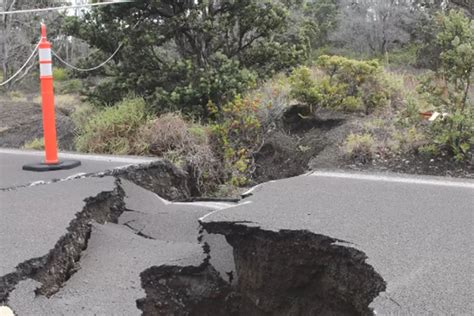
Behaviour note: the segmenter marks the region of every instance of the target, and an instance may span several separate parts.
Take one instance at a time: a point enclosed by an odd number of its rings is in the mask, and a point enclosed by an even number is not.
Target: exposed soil
[[[360,128],[360,124],[371,119],[366,116],[346,115],[329,111],[320,111],[314,116],[309,114],[304,107],[296,105],[290,108],[283,116],[276,129],[269,132],[261,149],[255,154],[256,168],[254,180],[258,183],[300,175],[308,171],[318,169],[345,169],[363,171],[388,171],[401,173],[474,178],[474,161],[457,162],[448,157],[430,158],[414,152],[406,153],[402,156],[378,157],[364,163],[357,163],[344,156],[342,149],[342,145],[351,131],[357,132]]]
[[[41,106],[33,102],[20,102],[0,100],[0,147],[18,148],[35,139],[39,139],[43,137],[42,115]],[[64,150],[74,150],[74,136],[75,126],[71,119],[60,111],[56,111],[56,123],[58,139],[58,147]]]
[[[115,188],[111,191],[104,191],[93,197],[88,197],[84,200],[85,206],[76,215],[67,228],[65,234],[58,240],[53,249],[43,256],[19,263],[15,271],[6,275],[0,276],[0,305],[7,302],[10,293],[20,281],[30,278],[43,284],[36,291],[36,295],[43,295],[49,297],[57,292],[64,284],[78,269],[82,253],[87,247],[91,234],[92,222],[103,224],[107,222],[117,223],[120,216],[125,210],[125,193],[121,185],[121,179],[127,179],[161,196],[171,200],[189,198],[189,191],[187,187],[185,174],[168,161],[158,160],[151,163],[110,170],[104,172],[82,175],[78,177],[96,177],[113,176],[115,180]],[[64,180],[55,180],[50,182],[71,181],[75,178],[68,178]],[[21,187],[14,187],[6,190],[15,190]]]
[[[233,248],[238,282],[235,287],[223,281],[213,267],[206,261],[199,267],[160,266],[150,268],[141,274],[142,286],[145,290],[147,296],[137,302],[137,306],[147,315],[272,315],[372,315],[373,311],[369,307],[370,302],[387,286],[381,276],[366,262],[366,255],[356,249],[335,244],[336,240],[329,237],[318,235],[305,231],[286,231],[272,232],[231,223],[202,224],[209,233],[223,234]]]

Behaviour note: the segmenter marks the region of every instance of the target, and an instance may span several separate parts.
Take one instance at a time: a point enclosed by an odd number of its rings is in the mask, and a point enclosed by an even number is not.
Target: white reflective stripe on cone
[[[45,49],[39,49],[39,57],[40,61],[50,61],[52,60],[51,49],[47,48],[48,49],[43,48]]]
[[[52,71],[52,64],[50,63],[44,63],[40,64],[40,75],[43,76],[52,76],[53,72]]]

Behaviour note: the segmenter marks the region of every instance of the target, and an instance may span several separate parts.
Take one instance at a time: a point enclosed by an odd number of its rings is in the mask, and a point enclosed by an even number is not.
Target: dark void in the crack
[[[95,221],[99,223],[110,222],[116,222],[124,208],[124,193],[120,185],[120,181],[116,179],[116,188],[112,191],[102,192],[94,197],[87,198],[85,201],[86,204],[82,211],[78,212],[67,228],[66,234],[61,237],[50,252],[42,257],[31,259],[20,264],[16,267],[16,271],[4,276],[0,276],[0,304],[7,302],[9,294],[22,279],[31,278],[41,283],[43,285],[36,290],[36,294],[41,295],[50,296],[57,292],[66,281],[77,271],[79,262],[82,252],[86,249],[91,233],[91,222]]]
[[[147,315],[314,315],[373,315],[369,305],[380,292],[385,290],[385,282],[381,277],[366,261],[366,255],[359,250],[335,244],[336,240],[306,231],[283,231],[275,232],[228,223],[203,224],[208,233],[223,233],[233,248],[238,284],[234,287],[223,281],[214,268],[207,263],[197,267],[162,266],[150,268],[141,274],[142,285],[147,296],[137,302],[138,307]]]

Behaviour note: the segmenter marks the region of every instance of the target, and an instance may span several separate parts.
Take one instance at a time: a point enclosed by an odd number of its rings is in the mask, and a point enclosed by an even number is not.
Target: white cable
[[[114,1],[97,3],[89,4],[75,5],[56,7],[43,8],[35,9],[30,9],[11,11],[6,11],[0,12],[0,15],[5,15],[21,13],[25,13],[42,12],[46,11],[63,10],[73,9],[77,8],[88,7],[99,6],[103,5],[118,4],[123,3],[134,2],[134,0],[121,0],[117,1]]]
[[[24,68],[28,65],[32,58],[35,56],[38,49],[39,43],[35,46],[35,47],[34,51],[32,53],[25,63],[24,64],[15,74],[5,81],[1,83],[0,82],[0,87],[6,85],[22,72]]]
[[[123,45],[122,42],[117,48],[113,54],[106,60],[100,64],[94,67],[90,68],[79,68],[75,66],[70,64],[61,58],[56,52],[52,50],[52,54],[61,62],[65,65],[77,71],[86,72],[88,72],[93,71],[102,67],[106,64],[116,55]]]

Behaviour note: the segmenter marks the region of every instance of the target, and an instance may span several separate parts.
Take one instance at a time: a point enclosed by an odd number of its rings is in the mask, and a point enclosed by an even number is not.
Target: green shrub
[[[416,126],[412,126],[408,128],[403,128],[398,131],[394,137],[398,142],[402,152],[414,152],[419,151],[420,147],[426,146],[427,141],[427,137],[424,129],[420,127],[421,128],[417,128]]]
[[[293,97],[304,104],[307,104],[313,113],[318,107],[347,111],[354,111],[363,110],[368,114],[377,108],[385,106],[394,94],[394,92],[386,79],[380,66],[377,61],[362,61],[354,60],[339,56],[329,56],[323,55],[317,59],[317,66],[326,74],[321,78],[313,79],[310,68],[302,67],[294,70],[290,78],[291,86],[291,93]]]
[[[384,61],[388,64],[394,66],[406,68],[407,67],[415,67],[417,64],[417,58],[418,50],[420,49],[419,45],[414,44],[404,47],[397,50],[393,50],[384,56]]]
[[[233,99],[236,95],[254,87],[256,82],[256,73],[242,67],[239,62],[231,59],[220,53],[216,53],[210,60],[211,68],[199,68],[188,60],[177,64],[171,69],[176,72],[173,76],[175,81],[178,81],[172,91],[167,91],[163,88],[157,88],[153,97],[155,100],[152,105],[158,110],[161,109],[180,110],[186,113],[195,115],[207,118],[209,115],[207,105],[210,101],[218,107]]]
[[[231,184],[238,186],[244,185],[248,183],[255,167],[253,160],[254,151],[259,147],[262,140],[262,132],[261,123],[258,116],[260,106],[259,99],[245,98],[238,96],[232,101],[223,106],[220,112],[213,104],[209,104],[209,111],[219,116],[217,121],[211,125],[211,129],[214,136],[214,146],[217,152],[221,152],[221,158],[228,174],[227,177]]]
[[[409,93],[405,95],[402,108],[397,112],[396,117],[397,124],[403,127],[409,127],[418,125],[420,122],[420,114],[423,110],[424,104],[423,106],[422,101],[417,95]]]
[[[256,90],[249,93],[248,97],[261,100],[261,105],[259,108],[259,118],[262,124],[262,128],[266,130],[275,124],[275,121],[279,119],[283,113],[288,107],[291,101],[290,90],[290,85],[289,78],[283,74],[279,74],[265,82]]]
[[[149,118],[143,99],[137,98],[132,99],[128,98],[113,107],[107,108],[94,114],[86,121],[84,125],[79,125],[79,134],[76,138],[76,147],[79,151],[95,153],[116,154],[140,154],[146,151],[147,145],[142,142],[138,137],[139,128],[147,122]]]
[[[347,138],[344,144],[344,152],[347,157],[352,160],[361,163],[365,163],[370,162],[374,158],[376,149],[375,146],[375,141],[370,133],[359,134],[355,134],[351,133]]]
[[[63,68],[55,67],[53,69],[53,77],[55,81],[64,81],[68,79],[68,77],[67,70]]]
[[[433,144],[438,146],[438,151],[447,151],[453,155],[455,159],[461,161],[469,158],[471,154],[471,149],[474,145],[474,111],[471,110],[463,112],[457,109],[457,111],[443,119],[435,121],[431,126],[429,133]]]
[[[82,80],[78,79],[69,79],[71,80],[66,80],[58,82],[56,86],[59,93],[68,94],[77,94],[81,92],[83,88]]]
[[[418,151],[421,155],[429,157],[435,157],[439,155],[439,147],[434,144],[427,144],[429,145],[424,145],[418,148]]]
[[[84,103],[73,111],[71,115],[71,118],[76,128],[78,134],[80,134],[84,127],[90,119],[92,117],[98,112],[98,109],[87,103]]]
[[[126,87],[125,83],[122,83],[111,78],[104,78],[99,83],[89,90],[88,89],[87,98],[91,104],[99,106],[111,106],[117,103],[126,98],[129,93],[129,91]]]
[[[473,100],[470,99],[470,91],[472,83],[474,64],[474,21],[466,17],[462,12],[450,11],[448,15],[439,15],[439,32],[437,36],[437,43],[441,51],[440,60],[441,64],[436,73],[430,73],[420,82],[419,91],[428,103],[432,104],[439,112],[449,114],[444,119],[440,119],[431,124],[429,132],[432,143],[438,146],[439,152],[443,151],[451,153],[458,160],[469,159],[474,140]]]
[[[36,138],[28,142],[24,142],[26,143],[22,146],[23,149],[34,150],[43,150],[44,148],[44,138]]]

